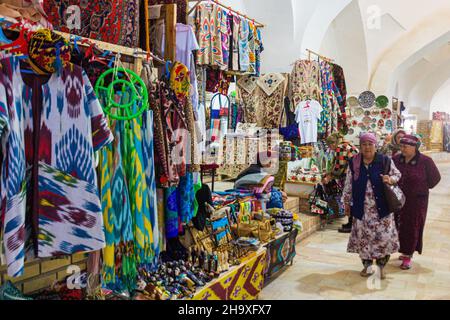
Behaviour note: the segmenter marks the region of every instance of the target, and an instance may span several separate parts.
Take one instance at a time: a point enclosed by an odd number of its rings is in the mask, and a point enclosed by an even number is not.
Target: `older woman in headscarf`
[[[398,217],[398,226],[400,242],[400,250],[402,263],[401,268],[406,270],[411,268],[411,262],[414,252],[422,253],[423,243],[423,235],[427,212],[429,195],[429,189],[433,188],[440,182],[441,178],[439,171],[434,162],[430,157],[424,155],[419,152],[420,141],[416,136],[410,135],[405,135],[401,140],[401,154],[396,155],[393,159],[395,164],[403,175],[399,182],[400,187],[406,196],[406,202],[401,211],[397,213]]]
[[[351,142],[344,141],[342,135],[339,133],[334,133],[327,138],[326,142],[328,146],[333,153],[334,158],[332,167],[330,171],[325,176],[322,180],[322,183],[325,185],[334,179],[336,181],[340,188],[342,188],[344,184],[349,162],[351,158],[358,154],[360,150],[350,143]],[[349,217],[348,223],[343,225],[338,231],[341,233],[350,233],[352,225],[352,217]],[[342,195],[338,195],[338,200],[341,210],[344,210],[343,202],[341,196]]]
[[[390,141],[385,144],[382,148],[381,151],[382,153],[391,157],[395,156],[395,155],[400,153],[400,141],[406,133],[403,129],[399,129],[394,132],[390,138]]]
[[[364,267],[360,274],[365,278],[373,274],[368,272],[368,268],[372,266],[374,259],[380,270],[382,279],[386,278],[384,268],[392,254],[399,250],[399,241],[393,213],[389,211],[384,192],[384,184],[396,184],[402,176],[390,158],[376,152],[377,137],[371,133],[366,133],[360,136],[360,154],[351,159],[344,189],[344,198],[346,214],[353,216],[353,225],[347,251],[351,253],[358,253]],[[385,168],[390,162],[390,169],[388,175],[384,175]]]

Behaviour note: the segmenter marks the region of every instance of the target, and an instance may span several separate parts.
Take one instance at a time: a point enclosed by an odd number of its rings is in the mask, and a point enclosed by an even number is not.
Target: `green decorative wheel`
[[[148,93],[146,85],[138,75],[132,71],[122,67],[111,69],[103,73],[96,82],[95,91],[100,100],[104,102],[102,106],[104,112],[110,117],[117,120],[130,120],[138,117],[148,109]],[[113,79],[109,80],[110,76]],[[123,101],[116,101],[118,100],[125,100]]]

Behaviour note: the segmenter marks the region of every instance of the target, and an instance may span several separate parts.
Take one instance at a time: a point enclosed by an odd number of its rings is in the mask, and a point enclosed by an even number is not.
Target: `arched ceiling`
[[[294,61],[298,59],[307,57],[305,50],[308,48],[332,57],[344,67],[350,92],[355,94],[369,88],[378,94],[393,95],[404,101],[414,109],[422,108],[421,113],[426,114],[435,95],[450,76],[449,72],[450,46],[450,0],[414,0],[402,1],[380,0],[221,0],[225,4],[238,9],[267,25],[263,30],[264,49],[263,56],[263,72],[290,72]]]

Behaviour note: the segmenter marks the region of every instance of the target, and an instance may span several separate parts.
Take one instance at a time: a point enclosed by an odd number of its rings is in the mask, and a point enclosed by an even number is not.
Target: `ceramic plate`
[[[363,128],[366,126],[361,122],[359,124],[358,122],[358,127]]]
[[[352,126],[354,127],[358,126],[358,121],[354,120],[352,122]]]
[[[379,128],[383,128],[385,124],[383,119],[380,119],[378,122],[378,126]]]
[[[350,128],[348,132],[348,135],[353,135],[355,131],[354,130],[353,128]]]
[[[364,114],[364,110],[361,108],[356,108],[354,113],[356,117],[362,116]]]
[[[392,130],[392,122],[391,120],[387,120],[385,124],[386,129],[388,130]]]
[[[364,115],[367,117],[371,115],[371,112],[368,110],[364,112]]]
[[[375,118],[372,118],[372,122],[375,123],[377,123],[377,118],[373,117]]]
[[[383,119],[387,119],[391,118],[392,113],[390,109],[384,108],[386,109],[382,109],[381,112],[381,116]]]
[[[362,93],[361,94],[358,99],[359,103],[360,106],[366,109],[371,108],[375,103],[376,97],[374,93],[370,91],[366,91]]]
[[[376,98],[376,106],[379,108],[384,108],[388,106],[389,102],[389,100],[386,96],[382,95]]]
[[[375,129],[377,126],[376,122],[375,124],[374,122],[372,125],[371,123],[371,128]]]
[[[376,109],[372,109],[374,110],[371,110],[371,116],[376,117],[380,114],[380,110]]]
[[[354,96],[352,96],[347,99],[347,104],[351,107],[355,107],[359,106],[358,98]]]
[[[371,124],[372,120],[370,117],[366,116],[367,117],[364,117],[362,121],[365,126],[369,126]]]

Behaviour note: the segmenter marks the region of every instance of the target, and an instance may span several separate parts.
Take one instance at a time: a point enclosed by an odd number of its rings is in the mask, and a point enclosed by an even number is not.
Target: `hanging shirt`
[[[248,71],[250,66],[249,47],[249,41],[248,43],[250,29],[248,20],[244,19],[240,20],[239,44],[239,53],[240,71],[244,72]]]
[[[112,141],[113,137],[87,75],[79,66],[69,65],[58,73],[54,73],[45,83],[36,76],[32,78],[21,75],[20,60],[14,56],[0,61],[0,136],[2,140],[1,203],[1,214],[4,220],[3,228],[6,258],[10,277],[23,275],[24,259],[26,204],[28,199],[33,208],[30,213],[37,243],[36,249],[39,257],[48,257],[79,252],[95,251],[103,248],[105,244],[101,206],[98,192],[94,153]]]
[[[307,100],[298,104],[296,111],[296,121],[298,122],[301,139],[301,144],[312,143],[317,143],[318,120],[320,119],[322,108],[318,101],[314,100]]]
[[[176,23],[176,60],[180,62],[189,68],[190,74],[190,94],[194,110],[198,110],[198,87],[195,68],[195,62],[194,55],[193,51],[201,49],[200,48],[196,38],[195,34],[191,26],[179,23]],[[165,34],[163,32],[162,42],[162,46],[161,46],[163,54],[164,55]]]

